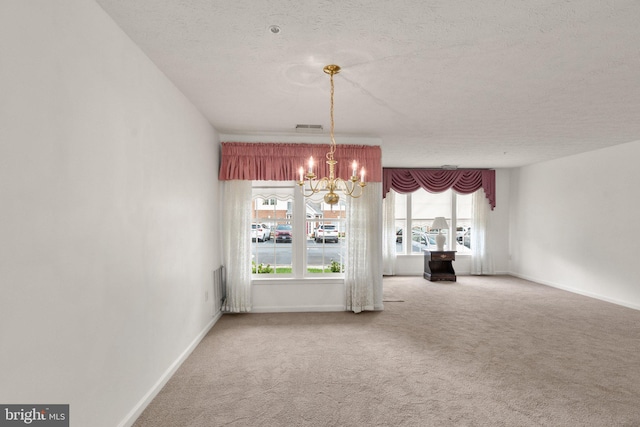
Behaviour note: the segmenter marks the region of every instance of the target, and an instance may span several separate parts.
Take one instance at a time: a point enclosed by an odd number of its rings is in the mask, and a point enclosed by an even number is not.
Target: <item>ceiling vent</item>
[[[313,133],[318,132],[322,132],[323,130],[323,126],[321,125],[307,124],[297,124],[295,128],[297,132],[311,132]]]

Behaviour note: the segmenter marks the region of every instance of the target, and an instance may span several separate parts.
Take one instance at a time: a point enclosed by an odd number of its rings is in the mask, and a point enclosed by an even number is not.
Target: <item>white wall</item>
[[[214,322],[211,299],[212,271],[220,264],[218,200],[218,136],[205,119],[92,0],[3,0],[0,4],[0,332],[0,403],[70,403],[71,425],[100,427],[131,423],[146,396]]]
[[[508,251],[509,237],[509,228],[508,224],[510,204],[510,169],[496,169],[496,207],[489,213],[487,246],[487,250],[492,254],[495,274],[506,274],[509,269],[509,255]],[[424,270],[424,261],[422,253],[415,255],[401,255],[397,257],[396,271],[398,275],[422,275]],[[457,275],[469,275],[471,270],[471,255],[457,255],[453,264]]]
[[[640,309],[640,264],[637,259],[640,247],[635,231],[640,213],[640,200],[638,196],[640,185],[640,171],[637,162],[640,157],[640,142],[634,142],[517,169],[511,171],[510,269],[513,274],[542,283]]]
[[[315,281],[293,280],[278,280],[264,281],[256,280],[252,282],[252,312],[260,313],[265,312],[288,312],[337,311],[344,311],[346,306],[346,294],[344,280],[328,279],[319,279]]]

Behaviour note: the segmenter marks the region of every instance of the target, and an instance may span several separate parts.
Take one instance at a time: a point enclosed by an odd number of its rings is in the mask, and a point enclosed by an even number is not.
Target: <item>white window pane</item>
[[[466,253],[470,254],[470,229],[472,222],[472,216],[473,210],[472,208],[473,194],[456,194],[457,204],[457,213],[456,236],[456,251],[462,254]]]
[[[336,205],[329,205],[323,202],[323,193],[319,193],[305,199],[306,220],[305,224],[306,238],[306,274],[334,274],[344,272],[345,248],[344,232],[346,223],[346,205],[343,197]]]
[[[399,219],[405,219],[407,211],[406,207],[406,203],[407,195],[405,194],[396,193],[395,196],[395,217]]]
[[[435,217],[441,216],[447,218],[451,218],[451,191],[448,191],[440,193],[430,193],[423,189],[419,189],[411,194],[411,216],[414,220],[419,219],[428,219],[432,222]]]
[[[254,188],[254,197],[252,205],[252,273],[261,275],[268,274],[291,274],[292,268],[292,239],[293,199],[292,192],[287,189],[276,189]]]
[[[469,221],[470,226],[470,220],[472,216],[472,208],[473,194],[456,194],[456,199],[458,224],[462,221]]]

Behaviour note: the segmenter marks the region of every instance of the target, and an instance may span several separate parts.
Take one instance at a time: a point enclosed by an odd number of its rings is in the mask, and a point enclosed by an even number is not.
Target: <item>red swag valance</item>
[[[392,189],[400,193],[409,193],[421,188],[431,192],[441,192],[451,188],[462,194],[471,194],[482,187],[493,211],[496,205],[495,184],[495,170],[469,169],[444,170],[440,169],[415,169],[383,168],[383,198]]]
[[[318,177],[328,176],[329,172],[326,162],[326,154],[329,149],[329,144],[287,143],[255,143],[223,142],[222,147],[222,158],[219,176],[219,180],[260,180],[293,181],[299,179],[299,168],[304,167],[306,172],[309,157],[313,156],[315,165],[314,171]],[[365,170],[365,182],[382,182],[381,150],[379,146],[355,145],[338,145],[333,158],[338,161],[335,172],[337,177],[348,179],[352,173],[352,163],[355,159],[358,163],[358,172],[363,166]]]

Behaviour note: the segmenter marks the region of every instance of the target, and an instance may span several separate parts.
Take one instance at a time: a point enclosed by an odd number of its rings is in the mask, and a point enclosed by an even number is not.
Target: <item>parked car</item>
[[[435,238],[435,235],[426,233],[419,231],[412,230],[412,245],[411,252],[421,252],[425,250],[436,250],[437,246]]]
[[[323,241],[326,242],[332,241],[338,244],[339,237],[338,228],[334,225],[326,224],[318,227],[315,232],[315,240],[318,244]]]
[[[403,230],[402,228],[398,228],[396,232],[396,243],[402,243],[403,241]],[[412,235],[416,233],[420,233],[423,232],[422,229],[418,228],[413,228],[412,231]]]
[[[265,240],[265,229],[260,225],[262,224],[253,223],[252,226],[252,241],[257,241],[261,242]]]
[[[285,242],[292,243],[292,226],[288,224],[277,224],[275,232],[275,242],[277,243],[281,242]]]
[[[271,228],[268,224],[264,223],[258,223],[262,228],[264,231],[264,240],[266,241],[271,239]]]

